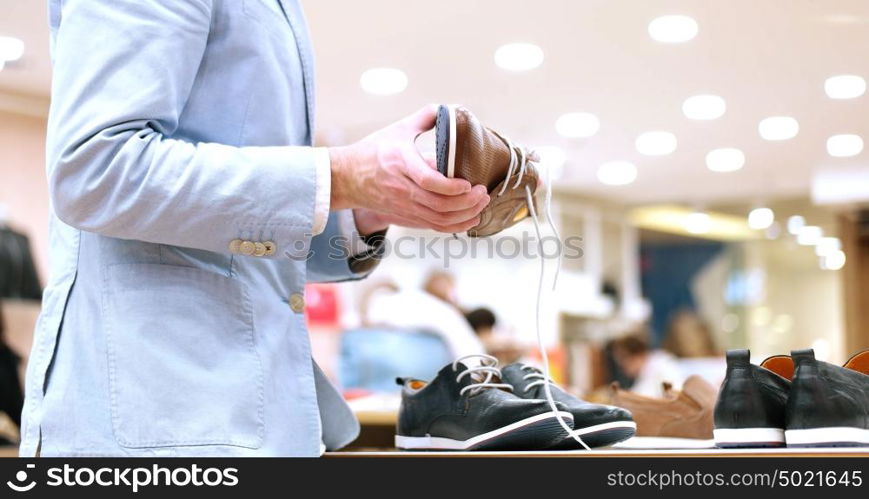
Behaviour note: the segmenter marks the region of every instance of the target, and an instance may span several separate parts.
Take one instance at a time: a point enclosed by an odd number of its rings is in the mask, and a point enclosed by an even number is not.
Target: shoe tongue
[[[483,364],[477,359],[464,359],[456,364],[453,370],[453,364],[449,364],[442,369],[445,374],[456,378],[463,372],[472,368],[481,366]],[[488,373],[482,371],[480,372],[473,372],[470,374],[463,376],[458,385],[464,386],[484,381]],[[496,376],[493,376],[492,381],[496,382],[500,379]]]

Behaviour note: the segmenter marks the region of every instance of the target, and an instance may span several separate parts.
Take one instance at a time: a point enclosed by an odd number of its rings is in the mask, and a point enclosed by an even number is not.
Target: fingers
[[[418,206],[417,216],[418,216],[431,223],[436,225],[445,226],[464,223],[476,218],[480,213],[489,203],[489,198],[486,194],[479,201],[469,208],[457,211],[447,212],[439,212],[425,206]]]
[[[436,154],[429,152],[422,154],[422,158],[431,169],[437,170],[437,163]]]
[[[445,196],[421,189],[412,184],[413,188],[410,192],[410,197],[412,201],[439,213],[456,212],[469,209],[482,202],[484,206],[488,204],[489,198],[485,186],[480,185],[475,187],[468,193],[456,196]]]
[[[413,147],[403,150],[404,164],[404,173],[415,183],[421,188],[427,191],[448,196],[454,196],[464,194],[471,191],[471,184],[466,180],[454,178],[447,178],[435,169],[432,169],[428,164]]]
[[[445,233],[459,233],[467,231],[480,223],[480,218],[479,216],[461,223],[445,225],[435,224],[429,226],[428,228]]]
[[[402,119],[399,123],[405,127],[414,136],[427,131],[431,129],[435,126],[438,109],[438,105],[434,104],[428,104],[410,115]]]
[[[474,227],[480,223],[480,217],[478,216],[472,219],[458,223],[448,224],[439,224],[417,218],[412,216],[408,217],[392,216],[387,217],[391,224],[405,227],[429,229],[444,233],[462,233]]]

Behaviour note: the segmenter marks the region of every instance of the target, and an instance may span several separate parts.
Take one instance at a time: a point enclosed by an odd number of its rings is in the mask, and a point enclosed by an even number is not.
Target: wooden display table
[[[689,450],[629,450],[607,449],[586,451],[582,450],[570,451],[523,451],[501,452],[461,452],[445,451],[433,452],[401,451],[353,451],[327,452],[326,457],[342,458],[353,457],[412,458],[453,457],[497,457],[526,458],[530,457],[553,458],[597,458],[604,457],[627,458],[680,458],[749,457],[767,458],[784,457],[860,457],[869,458],[869,448],[828,448],[808,449],[784,448],[782,449],[711,449]]]

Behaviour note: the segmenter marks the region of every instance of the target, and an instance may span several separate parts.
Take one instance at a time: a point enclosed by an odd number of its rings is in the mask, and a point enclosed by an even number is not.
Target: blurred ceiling
[[[571,0],[536,2],[513,0],[440,0],[436,2],[318,0],[305,2],[316,51],[320,136],[333,143],[351,141],[429,102],[463,103],[491,126],[528,145],[553,145],[566,149],[568,160],[558,187],[627,203],[678,202],[699,206],[728,201],[766,202],[773,198],[809,195],[812,172],[837,167],[867,167],[867,151],[851,158],[831,158],[824,149],[828,136],[852,132],[869,140],[869,94],[853,100],[834,101],[824,94],[824,79],[837,74],[857,74],[869,79],[869,3],[865,0],[739,0],[699,2],[695,0]],[[0,35],[15,35],[27,43],[25,58],[0,72],[0,94],[47,95],[50,87],[45,0],[0,0]],[[651,40],[647,30],[650,20],[665,14],[688,14],[700,24],[698,37],[684,44],[662,44]],[[494,50],[508,42],[531,42],[543,48],[546,61],[534,70],[518,73],[502,70],[493,63]],[[366,69],[383,66],[400,68],[410,77],[406,92],[392,96],[371,96],[360,89],[359,77]],[[588,111],[598,116],[602,125],[597,135],[587,139],[564,139],[555,132],[555,119],[569,111]],[[727,101],[727,114],[715,121],[691,121],[681,113],[682,102],[689,96],[708,93],[720,95]],[[649,130],[667,130],[678,136],[678,150],[667,157],[642,157],[633,146],[637,135]],[[761,140],[756,127],[761,119],[776,115],[794,116],[801,126],[796,138],[781,143]],[[598,165],[612,159],[635,162],[640,173],[635,183],[618,187],[602,185],[595,176]],[[746,152],[745,168],[731,173],[713,173],[704,166],[707,151],[733,146]]]

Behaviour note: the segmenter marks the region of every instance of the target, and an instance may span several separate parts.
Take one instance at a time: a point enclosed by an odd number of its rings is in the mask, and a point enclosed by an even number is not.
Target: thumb
[[[435,126],[438,110],[438,104],[428,104],[407,117],[403,118],[400,122],[403,126],[407,128],[412,135],[423,133],[431,129]]]

